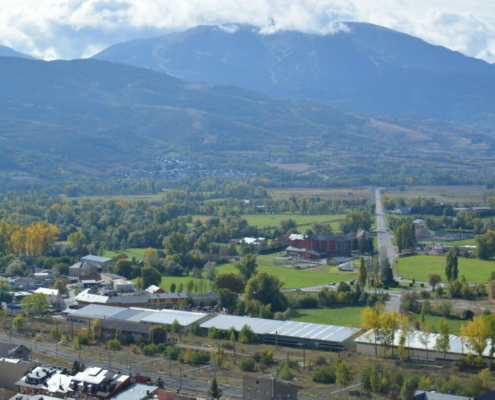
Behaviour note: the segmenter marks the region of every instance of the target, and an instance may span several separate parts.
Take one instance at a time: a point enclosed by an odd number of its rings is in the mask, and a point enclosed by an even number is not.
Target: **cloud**
[[[234,22],[256,25],[265,33],[283,29],[294,29],[312,33],[328,34],[345,28],[344,21],[370,22],[419,37],[431,43],[444,46],[495,63],[495,6],[484,0],[472,0],[468,2],[457,0],[383,0],[373,2],[366,0],[138,0],[0,0],[0,43],[31,55],[44,59],[88,57],[113,44],[134,39],[161,35],[174,31],[181,31],[200,24],[219,25],[226,31],[235,29]]]

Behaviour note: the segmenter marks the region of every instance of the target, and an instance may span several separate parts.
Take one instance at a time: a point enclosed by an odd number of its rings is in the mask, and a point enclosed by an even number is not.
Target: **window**
[[[246,391],[248,392],[246,393],[251,393],[251,388],[248,387]]]
[[[267,390],[264,391],[265,396],[268,396],[269,395],[269,391]]]
[[[260,394],[260,390],[258,389],[256,389],[256,394]]]

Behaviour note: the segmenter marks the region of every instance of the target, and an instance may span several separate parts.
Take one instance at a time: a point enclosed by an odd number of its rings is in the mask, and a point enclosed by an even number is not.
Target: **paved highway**
[[[385,215],[381,201],[381,191],[380,187],[375,189],[376,203],[376,222],[377,228],[378,250],[385,248],[388,258],[392,265],[395,258],[395,249],[392,243],[391,235],[389,233],[385,221]]]

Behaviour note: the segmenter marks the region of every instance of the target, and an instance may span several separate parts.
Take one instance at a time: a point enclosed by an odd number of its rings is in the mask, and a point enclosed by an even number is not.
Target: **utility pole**
[[[169,376],[171,376],[171,358],[169,355],[168,359],[169,363]]]
[[[181,367],[179,367],[179,392],[181,392],[181,388],[182,380],[181,381],[182,376]]]

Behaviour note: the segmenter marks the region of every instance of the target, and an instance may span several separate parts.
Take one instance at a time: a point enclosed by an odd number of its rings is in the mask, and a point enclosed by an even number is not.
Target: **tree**
[[[133,277],[133,273],[132,262],[129,260],[123,259],[119,259],[116,264],[114,268],[115,275],[116,274],[120,275],[128,279],[132,279]]]
[[[167,239],[165,249],[167,254],[171,256],[176,255],[181,259],[187,251],[187,242],[186,238],[184,234],[177,232],[173,232]]]
[[[480,356],[481,356],[486,347],[488,339],[489,334],[489,330],[485,320],[484,314],[473,318],[473,320],[468,322],[467,325],[461,325],[461,336],[463,340],[467,343],[468,347]]]
[[[149,328],[149,335],[152,343],[154,344],[158,344],[163,343],[166,341],[167,337],[167,327],[164,325],[157,325]]]
[[[490,349],[489,347],[490,355],[490,367],[492,367],[493,360],[493,356],[495,353],[495,314],[485,315],[485,320],[487,327],[488,333],[488,337],[490,340]]]
[[[224,273],[218,275],[216,279],[214,284],[217,291],[221,289],[228,289],[236,293],[240,293],[244,292],[245,286],[240,276],[232,273]]]
[[[179,334],[179,341],[181,338],[182,327],[179,323],[177,319],[174,319],[174,320],[171,326],[171,332],[175,334]]]
[[[457,247],[453,247],[455,248],[450,249],[447,255],[446,260],[446,267],[445,271],[446,275],[448,281],[451,282],[457,279],[458,277],[458,251]]]
[[[24,318],[22,315],[18,315],[13,319],[12,324],[12,326],[15,331],[20,331],[23,329],[24,325]]]
[[[156,382],[156,386],[157,384],[158,388],[163,389],[165,388],[165,384],[164,380],[160,377],[159,376]]]
[[[420,379],[418,375],[414,374],[408,374],[405,378],[402,386],[400,392],[402,400],[410,400],[413,398],[414,394],[418,387]]]
[[[159,271],[155,268],[154,268],[150,266],[142,268],[141,273],[141,277],[143,282],[143,286],[144,288],[148,288],[149,286],[154,285],[159,286],[161,282],[161,275]]]
[[[211,281],[214,281],[216,278],[218,272],[216,268],[216,262],[210,261],[204,265],[205,278]]]
[[[36,316],[42,316],[49,308],[48,295],[41,293],[36,294],[28,295],[21,300],[21,308],[27,313],[32,314]]]
[[[160,265],[160,259],[156,250],[156,249],[149,247],[151,248],[146,248],[144,252],[144,261],[146,266],[148,266],[156,268]]]
[[[437,284],[441,282],[441,277],[438,273],[432,272],[428,272],[427,274],[427,278],[428,282],[432,287],[432,291],[434,291]]]
[[[170,288],[169,289],[171,293],[175,293],[177,287],[175,283],[173,282],[170,284]]]
[[[213,378],[210,387],[208,391],[208,396],[211,398],[219,400],[223,394],[223,392],[218,386],[216,378]]]
[[[396,224],[394,228],[394,236],[400,253],[404,249],[411,247],[415,241],[415,227],[413,223],[410,219],[406,219],[408,220],[403,220]]]
[[[283,311],[287,308],[287,300],[280,291],[283,285],[283,283],[277,276],[269,274],[265,272],[260,272],[247,281],[244,298],[246,300],[257,300],[265,305],[272,304],[272,312]]]
[[[437,351],[442,352],[444,356],[444,362],[445,364],[446,354],[450,348],[450,328],[449,323],[445,319],[441,319],[438,324],[437,329],[439,334],[437,337],[434,347]]]
[[[361,314],[361,327],[369,332],[364,335],[370,342],[372,337],[375,347],[375,355],[378,356],[378,345],[381,341],[383,333],[382,320],[381,315],[383,311],[383,307],[377,307],[374,309],[370,307],[366,307]]]
[[[241,277],[244,283],[247,283],[251,277],[255,275],[257,271],[257,262],[256,264],[257,259],[256,255],[248,254],[239,261],[233,265],[238,269],[240,277]]]
[[[94,334],[94,335],[97,341],[100,341],[102,329],[101,328],[101,321],[100,319],[96,319],[92,321],[92,326]]]
[[[238,294],[234,292],[229,289],[224,288],[217,291],[219,298],[218,305],[227,309],[231,312],[235,310],[237,301],[238,299]]]
[[[390,262],[384,251],[381,251],[380,258],[381,274],[382,282],[386,285],[390,285],[394,282],[394,278],[392,268],[390,264]]]
[[[347,362],[339,358],[337,359],[336,368],[336,383],[337,383],[343,387],[347,387],[350,382],[352,381],[353,377],[354,374],[352,370],[349,366]]]
[[[358,272],[358,281],[361,288],[364,289],[367,281],[367,271],[366,269],[364,257],[361,257],[360,262],[360,264]]]
[[[53,285],[52,288],[58,289],[60,293],[63,294],[67,293],[67,286],[68,282],[67,279],[63,278],[58,278]]]

